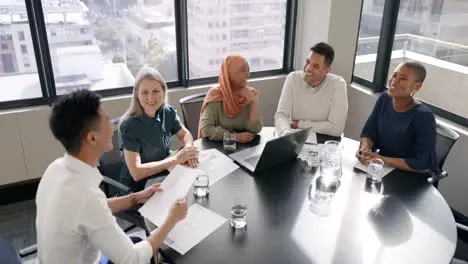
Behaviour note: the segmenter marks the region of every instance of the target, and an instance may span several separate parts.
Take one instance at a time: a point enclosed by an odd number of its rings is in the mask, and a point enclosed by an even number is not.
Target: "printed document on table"
[[[368,173],[369,167],[365,165],[358,161],[354,166],[356,168],[364,172]],[[388,174],[394,170],[394,169],[395,168],[384,165],[384,166],[382,170],[382,177]]]
[[[186,218],[178,223],[168,235],[164,242],[168,246],[172,248],[179,253],[183,255],[199,243],[226,222],[225,218],[197,204],[193,204],[189,209]]]
[[[211,187],[215,183],[221,179],[234,171],[240,167],[236,164],[228,157],[219,151],[215,149],[210,149],[206,150],[200,152],[199,157],[199,166],[195,169],[201,170],[209,176],[209,182]]]
[[[200,175],[200,171],[189,168],[179,165],[177,165],[165,179],[161,184],[162,192],[157,192],[138,210],[142,215],[156,225],[161,225],[167,216],[170,206],[178,199],[185,197],[191,188],[196,177]]]

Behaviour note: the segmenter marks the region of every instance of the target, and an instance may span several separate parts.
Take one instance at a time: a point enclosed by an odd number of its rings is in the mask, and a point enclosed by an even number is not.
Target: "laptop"
[[[234,161],[251,172],[256,173],[283,163],[292,161],[297,158],[303,147],[309,135],[309,128],[307,129],[299,130],[283,136],[275,138],[261,145],[243,150],[232,154],[230,156]]]

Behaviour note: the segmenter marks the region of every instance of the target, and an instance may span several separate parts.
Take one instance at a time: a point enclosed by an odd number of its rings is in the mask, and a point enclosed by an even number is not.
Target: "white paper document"
[[[186,218],[178,223],[168,235],[164,243],[179,253],[183,255],[196,245],[199,243],[226,222],[225,218],[197,204],[193,204],[189,209]]]
[[[156,225],[162,224],[168,213],[170,206],[178,199],[185,197],[192,186],[195,179],[200,173],[200,171],[179,165],[177,165],[165,179],[161,184],[163,191],[155,193],[139,210],[142,215]]]
[[[201,170],[209,176],[209,182],[210,186],[211,186],[221,179],[234,171],[240,167],[236,164],[228,157],[219,151],[215,149],[210,149],[206,150],[200,152],[199,157],[199,166],[195,169]]]
[[[369,167],[365,165],[358,161],[354,166],[356,168],[367,173],[368,173]],[[383,177],[388,174],[395,169],[393,167],[385,166],[385,164],[382,170],[382,177]]]

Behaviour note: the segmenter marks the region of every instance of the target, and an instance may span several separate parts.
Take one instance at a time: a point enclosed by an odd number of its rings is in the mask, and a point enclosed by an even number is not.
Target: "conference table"
[[[327,214],[320,214],[310,209],[309,186],[318,179],[318,174],[306,169],[303,162],[299,160],[277,166],[255,175],[242,168],[236,170],[210,187],[209,199],[197,200],[189,193],[189,202],[200,204],[229,220],[230,210],[236,201],[243,201],[248,205],[247,230],[232,230],[228,221],[183,256],[164,245],[165,254],[176,263],[237,263],[383,263],[450,263],[455,251],[457,236],[455,221],[448,205],[436,188],[429,184],[424,176],[406,172],[394,170],[384,177],[381,185],[374,185],[369,182],[364,172],[354,169],[356,162],[355,154],[359,144],[357,141],[343,137],[341,141],[343,146],[342,157],[342,175],[340,183]],[[262,144],[273,138],[273,128],[268,127],[263,129],[254,143],[238,145],[237,152],[256,144]],[[195,145],[201,150],[214,148],[226,154],[221,143],[202,139],[196,141]],[[318,144],[335,138],[323,135],[317,135]]]

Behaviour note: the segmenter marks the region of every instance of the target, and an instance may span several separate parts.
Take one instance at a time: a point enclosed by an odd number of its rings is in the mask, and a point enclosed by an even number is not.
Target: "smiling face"
[[[409,67],[407,67],[402,64],[400,64],[395,70],[392,75],[389,81],[388,95],[395,98],[401,98],[410,97],[421,88],[422,82],[419,80],[415,71]]]
[[[325,60],[325,56],[314,52],[310,52],[309,56],[306,60],[304,67],[304,72],[303,77],[304,81],[308,83],[310,86],[315,87],[319,85],[330,71],[330,66],[326,64]]]
[[[164,103],[165,95],[165,91],[163,87],[161,82],[157,80],[149,78],[143,78],[140,82],[138,88],[138,92],[137,94],[138,100],[145,113],[150,116],[153,116],[156,112],[162,105]]]

